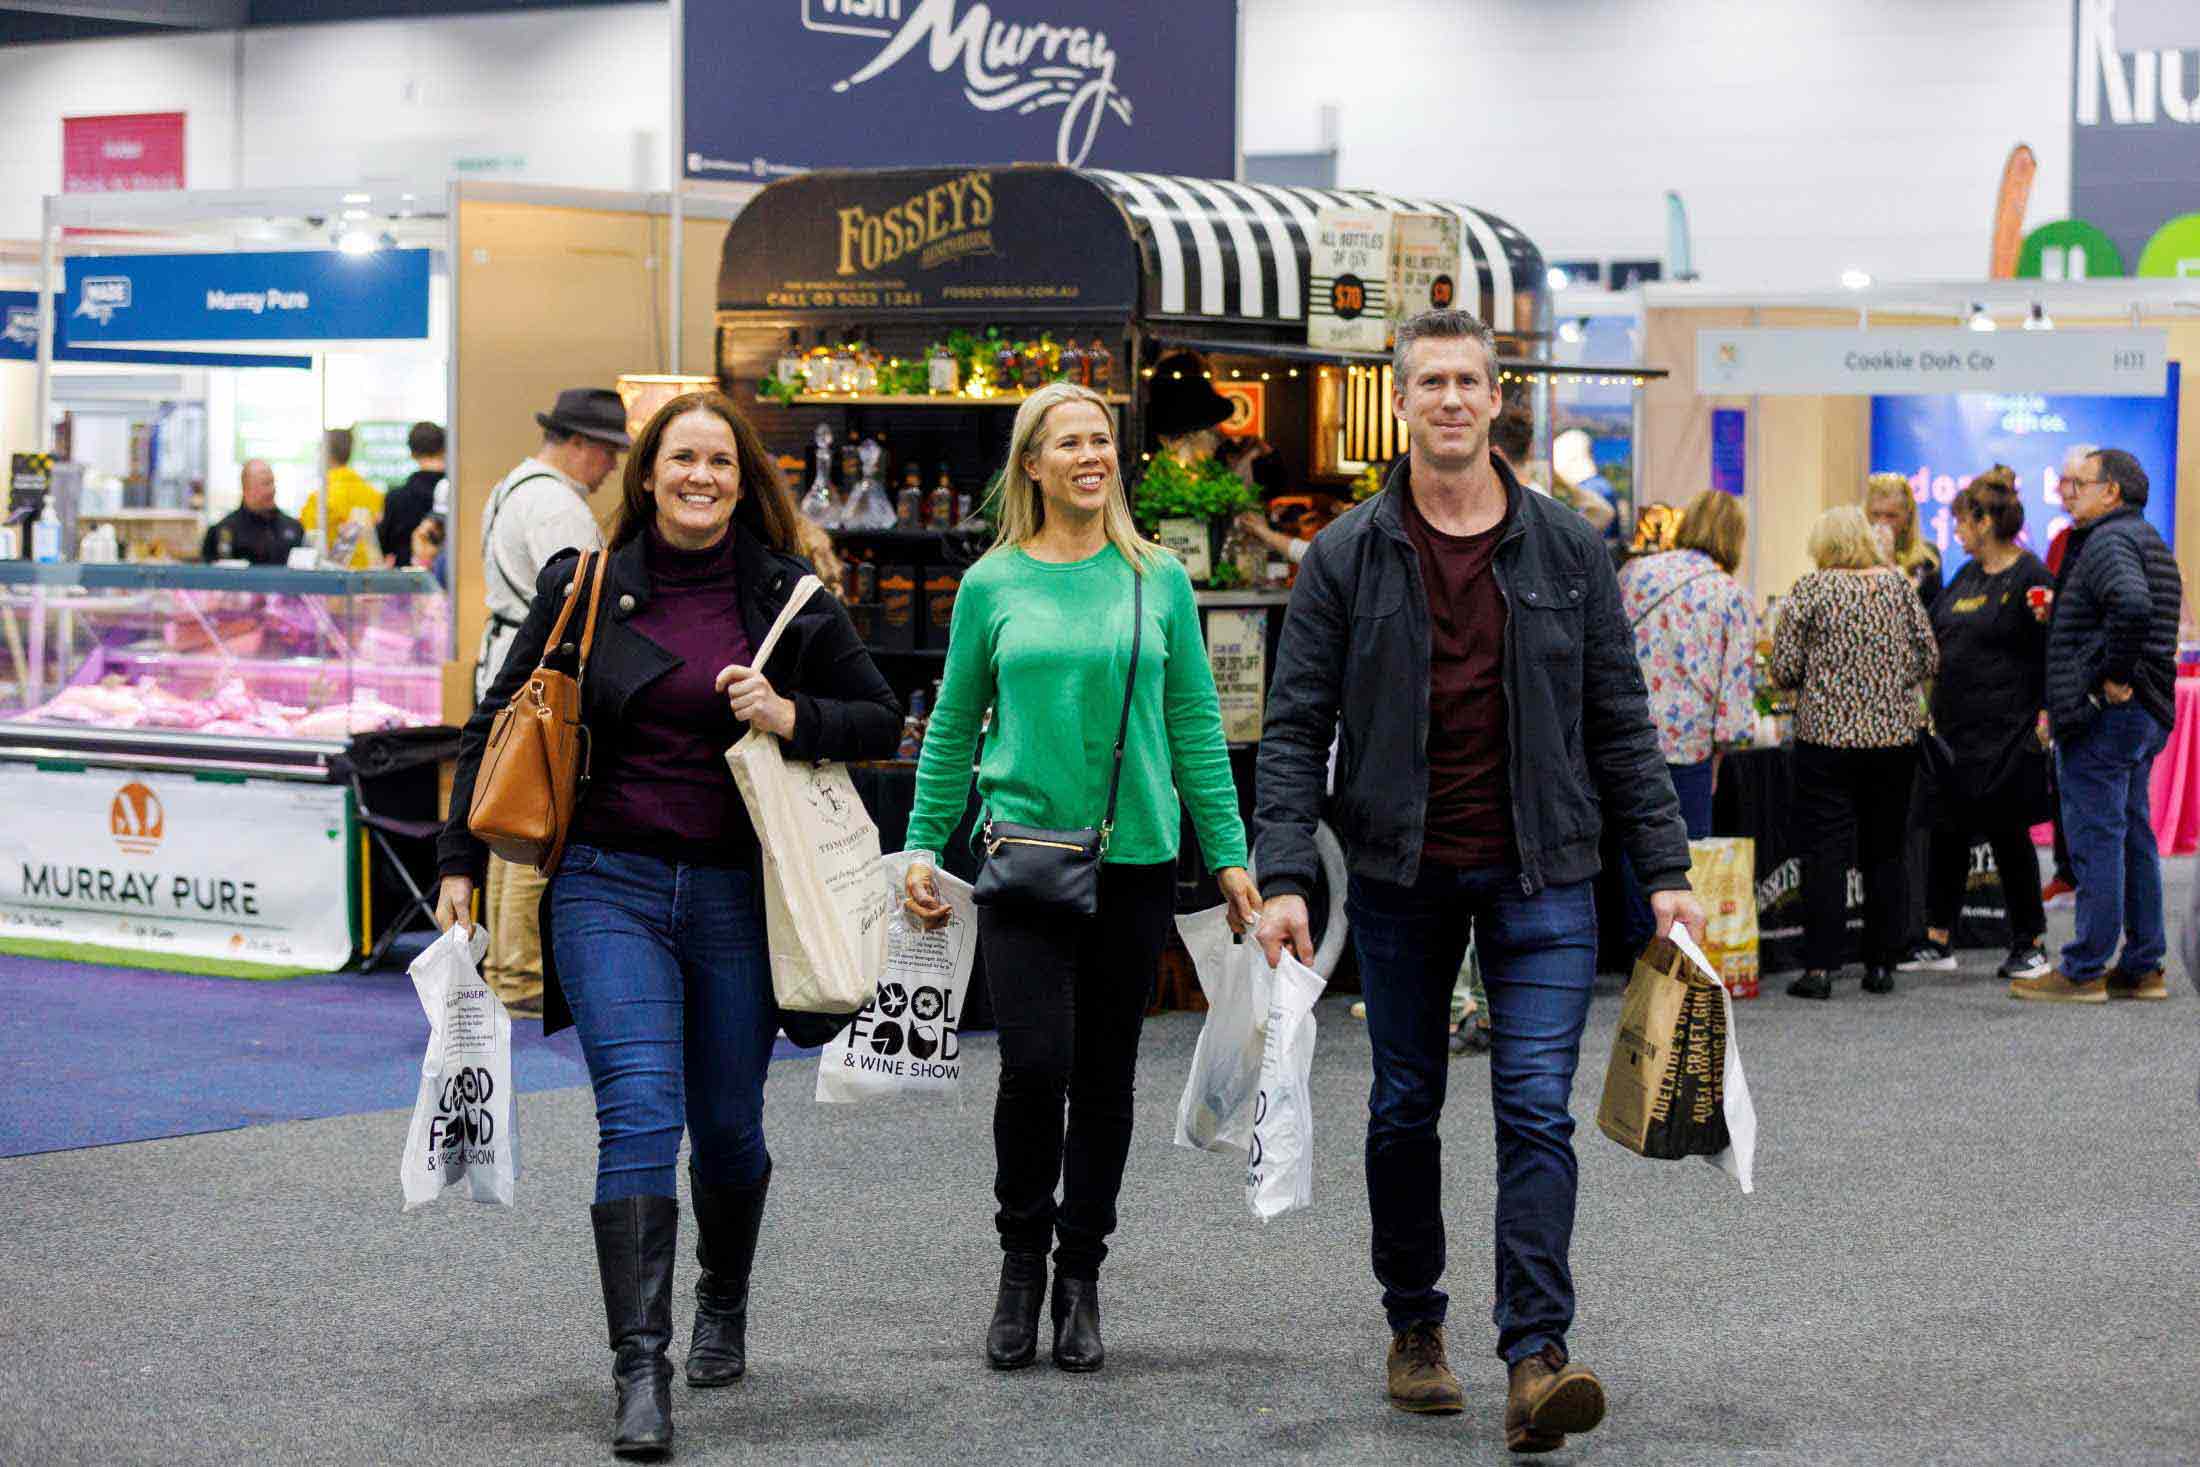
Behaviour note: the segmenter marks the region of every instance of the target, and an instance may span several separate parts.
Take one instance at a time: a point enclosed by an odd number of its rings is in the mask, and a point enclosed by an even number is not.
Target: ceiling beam
[[[76,19],[137,24],[183,29],[236,29],[245,26],[249,18],[250,0],[5,0],[0,10],[57,16]]]

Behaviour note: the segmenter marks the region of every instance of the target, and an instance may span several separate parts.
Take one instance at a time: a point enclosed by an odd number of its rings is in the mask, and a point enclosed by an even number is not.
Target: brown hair
[[[1995,538],[2004,542],[2014,542],[2023,528],[2025,511],[2019,494],[2017,473],[2007,465],[1998,464],[1975,477],[1954,497],[1952,511],[1966,519],[1984,521]]]
[[[1674,542],[1677,549],[1698,551],[1708,556],[1730,575],[1738,568],[1746,538],[1746,515],[1735,497],[1719,490],[1705,490],[1691,499],[1683,511]]]
[[[656,515],[651,479],[665,432],[674,420],[692,411],[708,411],[726,423],[734,436],[741,491],[732,519],[776,552],[800,555],[796,507],[774,460],[759,435],[728,396],[712,389],[678,395],[661,406],[636,436],[624,466],[620,504],[610,547],[617,550],[636,539]]]

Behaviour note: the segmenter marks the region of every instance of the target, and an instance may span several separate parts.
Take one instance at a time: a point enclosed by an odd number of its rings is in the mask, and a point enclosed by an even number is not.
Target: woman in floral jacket
[[[1623,611],[1633,628],[1652,716],[1691,840],[1709,836],[1716,757],[1721,748],[1748,742],[1755,722],[1753,675],[1758,623],[1748,594],[1734,578],[1746,536],[1745,514],[1734,496],[1707,490],[1688,503],[1676,534],[1675,549],[1630,560],[1619,572]]]

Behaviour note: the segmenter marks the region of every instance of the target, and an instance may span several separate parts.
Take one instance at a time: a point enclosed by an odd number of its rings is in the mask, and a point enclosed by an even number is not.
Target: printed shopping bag
[[[1679,927],[1651,944],[1636,964],[1622,1000],[1621,1019],[1598,1112],[1599,1129],[1627,1149],[1655,1160],[1698,1155],[1735,1178],[1744,1193],[1752,1192],[1756,1119],[1733,1032],[1731,999],[1704,954]]]
[[[934,870],[935,884],[952,915],[940,930],[926,931],[897,913],[886,922],[886,961],[874,995],[821,1050],[814,1099],[827,1103],[906,1095],[954,1095],[959,1093],[959,1020],[976,954],[976,913],[970,885],[947,872]],[[901,890],[911,857],[905,852],[883,858],[882,869],[895,891]]]
[[[416,1210],[451,1189],[468,1200],[510,1206],[517,1169],[510,1047],[511,1021],[504,1007],[480,977],[476,966],[486,950],[488,936],[482,927],[455,924],[413,960],[408,971],[431,1027],[401,1166],[405,1211]]]
[[[880,836],[842,763],[788,760],[778,737],[752,726],[725,756],[759,838],[763,856],[767,942],[776,998],[780,1008],[797,1012],[851,1014],[870,1000],[886,958],[887,921],[898,902],[882,876]],[[800,581],[750,661],[763,667],[791,619],[821,583],[808,575]]]
[[[1192,1149],[1245,1154],[1252,1143],[1254,1114],[1261,1081],[1265,1031],[1273,979],[1256,942],[1235,938],[1228,926],[1226,904],[1177,918],[1177,926],[1209,1004],[1178,1110],[1174,1144]]]
[[[1714,972],[1734,999],[1758,997],[1760,960],[1757,913],[1754,840],[1747,837],[1718,837],[1690,842],[1692,862],[1688,880],[1706,912],[1706,940],[1703,946]]]
[[[1264,1222],[1311,1204],[1313,1122],[1309,1079],[1317,1032],[1313,1010],[1324,986],[1324,980],[1286,952],[1271,974],[1271,998],[1247,1171],[1247,1200],[1254,1214]]]

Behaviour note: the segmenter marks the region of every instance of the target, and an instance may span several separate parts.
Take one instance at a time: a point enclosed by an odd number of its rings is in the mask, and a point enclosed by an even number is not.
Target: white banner
[[[1697,392],[1707,395],[1929,395],[1966,392],[2027,392],[2077,395],[2158,396],[2166,391],[2167,331],[2160,330],[1972,331],[1964,328],[1838,329],[1706,329],[1697,333]]]
[[[182,968],[249,975],[337,969],[352,956],[350,829],[343,787],[282,781],[232,781],[119,769],[53,771],[16,763],[0,765],[0,942],[117,949],[175,956]]]
[[[1308,345],[1321,349],[1378,352],[1387,347],[1392,216],[1388,212],[1334,209],[1318,211],[1310,252],[1311,289],[1308,322]]]
[[[1242,610],[1210,609],[1206,614],[1206,641],[1227,743],[1252,745],[1262,740],[1262,717],[1266,683],[1265,645],[1269,611],[1265,606]]]

